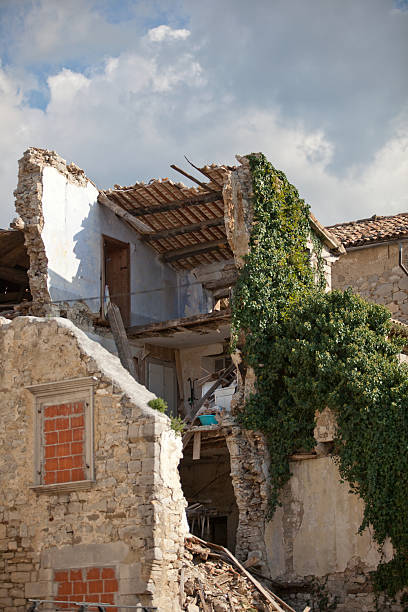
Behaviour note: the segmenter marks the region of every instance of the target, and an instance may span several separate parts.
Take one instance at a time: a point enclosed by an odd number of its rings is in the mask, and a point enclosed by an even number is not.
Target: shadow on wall
[[[201,285],[192,284],[191,274],[177,272],[161,261],[153,250],[139,241],[136,233],[112,213],[95,201],[88,204],[88,213],[86,217],[69,219],[67,215],[54,225],[51,232],[46,232],[45,238],[49,269],[49,289],[52,301],[83,300],[94,313],[99,313],[101,302],[101,284],[103,260],[103,235],[130,244],[130,325],[137,325],[208,312],[210,303],[208,296]]]

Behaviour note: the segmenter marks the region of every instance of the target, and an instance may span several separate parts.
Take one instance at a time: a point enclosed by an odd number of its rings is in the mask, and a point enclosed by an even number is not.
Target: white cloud
[[[305,76],[288,55],[279,55],[275,46],[267,53],[262,21],[257,13],[257,28],[251,29],[245,21],[254,13],[244,6],[244,14],[234,11],[228,16],[231,32],[225,29],[225,18],[219,16],[219,6],[211,3],[184,29],[163,25],[135,34],[135,21],[117,27],[95,13],[90,2],[78,0],[63,4],[43,0],[37,2],[39,12],[30,14],[24,24],[27,41],[22,35],[15,50],[22,63],[22,70],[0,69],[0,187],[2,195],[0,227],[6,226],[13,216],[12,192],[17,183],[17,160],[28,146],[38,146],[56,150],[69,161],[75,161],[101,187],[122,184],[168,175],[170,162],[183,163],[183,153],[200,165],[209,162],[234,163],[234,154],[262,150],[274,165],[284,171],[323,223],[329,223],[371,215],[407,211],[408,120],[403,114],[398,122],[391,114],[389,135],[369,150],[372,155],[347,164],[339,173],[336,157],[340,145],[329,126],[342,126],[337,114],[331,123],[324,114],[315,125],[306,116],[302,121],[264,87],[280,87],[285,78],[296,86],[298,75]],[[29,108],[26,95],[37,78],[24,63],[31,50],[35,61],[49,57],[68,58],[71,47],[77,54],[89,47],[96,55],[86,54],[86,67],[75,68],[68,61],[53,69],[46,80],[50,100],[44,110]],[[278,16],[284,33],[288,31],[285,3],[280,0],[281,12]],[[305,53],[305,63],[315,77],[316,68],[310,54]],[[334,79],[338,73],[333,55],[328,63]],[[369,120],[368,125],[373,132],[379,129],[380,122]],[[215,13],[219,18],[213,30],[207,26]],[[314,77],[312,84],[317,97],[322,93]],[[358,145],[358,135],[348,143],[350,149]],[[68,22],[72,26],[65,41],[63,34]],[[205,35],[197,32],[197,21],[202,25]],[[270,18],[268,34],[274,45]],[[380,90],[388,92],[389,79]],[[353,122],[364,119],[356,113]],[[297,101],[295,88],[291,104]],[[328,102],[318,100],[322,109]],[[365,63],[358,69],[363,75]]]
[[[191,32],[186,29],[174,29],[166,25],[161,25],[156,27],[149,30],[147,34],[148,39],[153,42],[161,42],[167,40],[184,40],[190,36]]]

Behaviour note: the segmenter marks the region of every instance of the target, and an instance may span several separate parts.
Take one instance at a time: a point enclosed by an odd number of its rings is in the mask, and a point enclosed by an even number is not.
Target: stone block
[[[30,573],[26,572],[11,572],[10,578],[11,582],[18,583],[25,583],[29,581],[30,579]]]
[[[42,582],[30,583],[25,584],[25,596],[28,598],[46,598],[50,593],[51,587],[51,583],[47,581],[40,581]]]

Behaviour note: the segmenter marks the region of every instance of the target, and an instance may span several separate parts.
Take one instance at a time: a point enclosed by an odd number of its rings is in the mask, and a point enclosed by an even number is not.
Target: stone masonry
[[[354,291],[370,301],[384,305],[391,311],[392,317],[403,322],[408,322],[408,276],[399,265],[399,247],[398,242],[386,244],[376,244],[363,248],[350,250],[333,265],[332,274],[332,281],[333,289],[344,289],[351,287]]]
[[[0,333],[0,604],[7,612],[26,609],[28,598],[75,600],[89,599],[122,604],[144,604],[170,611],[179,610],[178,583],[179,561],[187,528],[184,516],[185,503],[179,481],[177,467],[181,454],[181,442],[170,429],[168,417],[148,408],[147,402],[153,395],[131,378],[117,359],[91,340],[67,320],[20,317],[11,322],[1,318]],[[52,402],[45,414],[45,434],[55,434],[47,440],[37,439],[35,389],[55,385],[70,385],[85,379],[92,381],[93,419],[92,427],[83,433],[84,406],[78,401]],[[47,454],[52,450],[53,468],[45,469],[46,481],[36,485],[36,447],[43,442]],[[83,468],[72,465],[72,458],[83,465],[85,449],[73,437],[89,436],[93,428],[93,475],[89,456]],[[88,478],[83,472],[58,477],[59,465],[63,471],[89,469]]]

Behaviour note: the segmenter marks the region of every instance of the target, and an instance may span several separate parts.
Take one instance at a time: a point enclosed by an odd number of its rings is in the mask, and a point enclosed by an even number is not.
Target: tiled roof
[[[116,185],[111,189],[100,191],[99,198],[100,203],[120,208],[128,217],[144,239],[149,238],[149,234],[157,234],[156,238],[148,243],[176,269],[191,269],[200,265],[231,259],[233,255],[229,246],[226,236],[222,190],[226,175],[233,167],[212,165],[198,169],[210,180],[197,187],[187,187],[181,182],[176,183],[168,179],[152,180],[147,184],[140,182],[128,187]],[[189,231],[178,231],[184,227]]]
[[[368,244],[400,239],[404,237],[408,237],[408,213],[402,213],[392,216],[381,216],[373,215],[371,218],[333,225],[326,228],[347,248]]]

